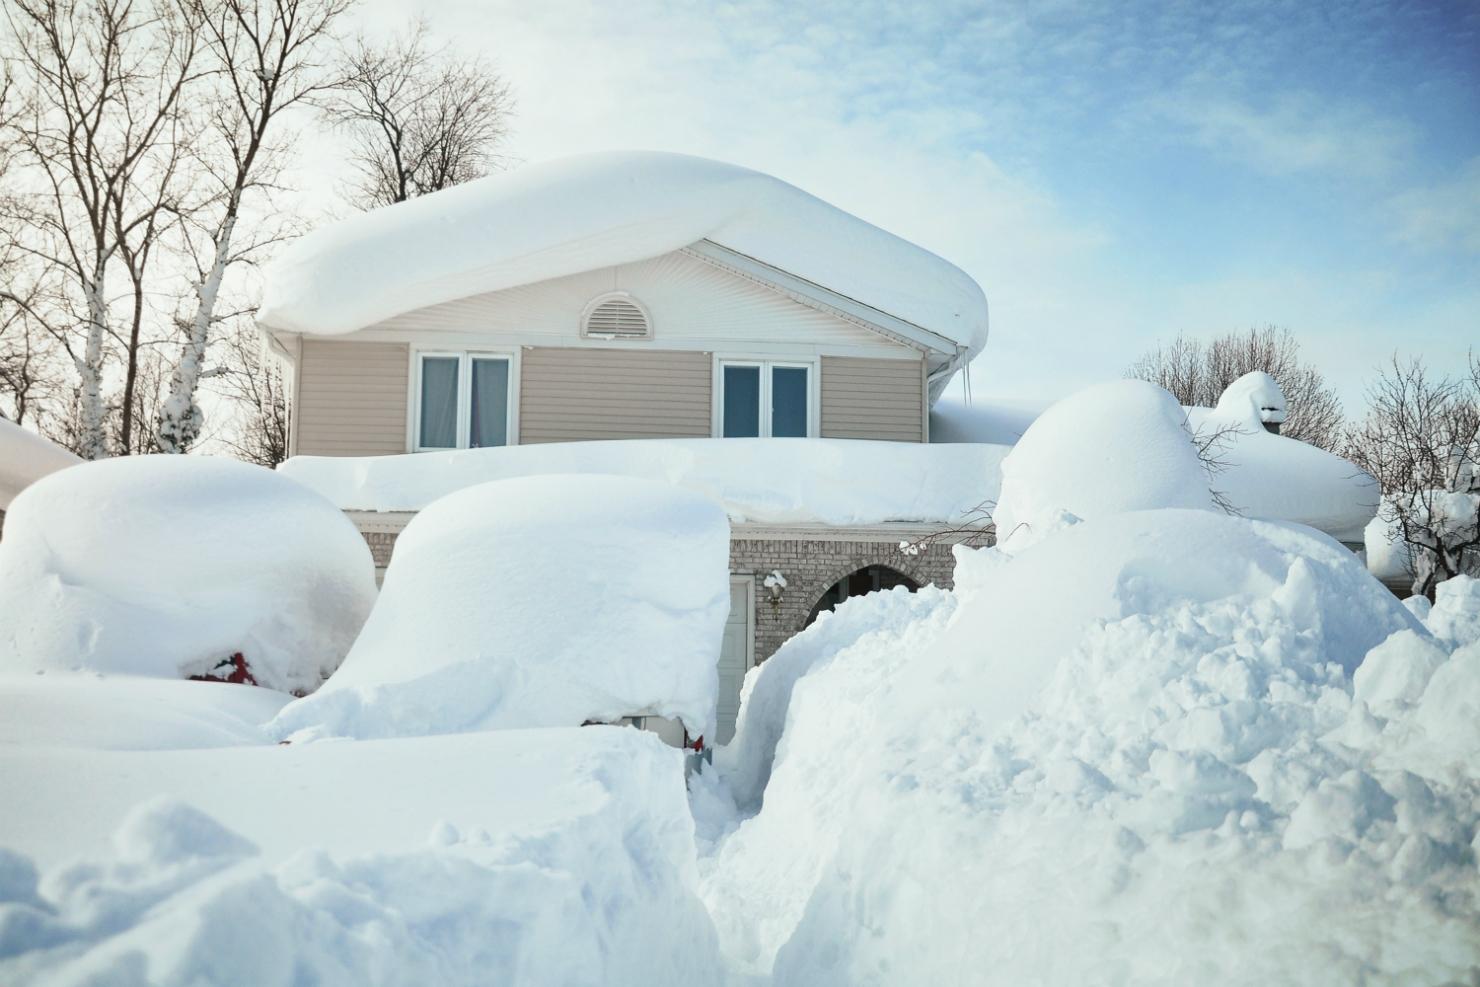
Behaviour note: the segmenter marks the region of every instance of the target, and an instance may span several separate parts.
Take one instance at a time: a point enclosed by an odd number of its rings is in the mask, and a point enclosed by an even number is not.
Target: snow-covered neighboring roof
[[[702,494],[719,503],[734,522],[864,525],[893,522],[954,522],[972,517],[975,508],[996,498],[1000,481],[999,465],[1008,447],[982,444],[941,445],[841,439],[728,439],[620,440],[531,445],[363,458],[298,456],[278,468],[346,510],[416,511],[455,491],[493,480],[552,474],[613,474],[661,481]]]
[[[1266,424],[1280,424],[1286,420],[1286,398],[1278,383],[1271,374],[1261,371],[1251,371],[1231,383],[1220,396],[1215,410],[1225,417],[1236,416]]]
[[[343,335],[405,312],[470,296],[658,256],[708,240],[979,352],[987,340],[987,301],[975,280],[949,262],[771,176],[723,162],[673,153],[629,151],[582,155],[524,167],[345,219],[309,234],[284,251],[270,268],[258,321],[268,329],[319,335]]]
[[[66,467],[82,462],[76,455],[45,438],[0,417],[0,510],[5,510],[21,491],[44,476]]]

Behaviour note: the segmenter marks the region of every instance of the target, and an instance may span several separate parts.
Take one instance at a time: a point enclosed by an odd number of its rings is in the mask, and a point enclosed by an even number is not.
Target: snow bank
[[[173,678],[216,673],[217,665],[241,653],[257,683],[281,691],[312,690],[339,664],[374,601],[374,567],[368,548],[352,524],[330,503],[282,475],[237,461],[189,456],[136,456],[83,464],[46,477],[23,492],[10,507],[0,548],[0,668],[10,672],[83,670]]]
[[[696,895],[692,827],[685,807],[681,756],[651,735],[625,728],[588,728],[370,742],[144,754],[0,749],[0,786],[28,812],[0,814],[0,887],[0,980],[7,984],[68,983],[402,985],[720,983],[714,932]],[[265,793],[291,794],[291,807]]]
[[[61,469],[81,462],[80,458],[52,442],[5,419],[0,417],[0,510],[5,510],[22,490],[42,477]]]
[[[672,153],[628,151],[580,155],[498,174],[343,220],[306,236],[283,252],[270,269],[258,321],[270,329],[328,335],[345,334],[407,311],[483,293],[662,255],[707,239],[940,335],[978,353],[986,343],[988,320],[986,300],[974,280],[950,263],[770,176],[722,162]]]
[[[381,511],[415,511],[452,492],[493,480],[552,474],[614,474],[664,482],[698,493],[721,504],[734,522],[870,524],[894,521],[959,521],[997,493],[999,464],[1007,449],[993,446],[947,446],[855,440],[801,439],[688,439],[559,443],[366,458],[293,457],[279,471],[316,490],[342,508]]]
[[[993,516],[1001,539],[1015,545],[1025,536],[1036,537],[1068,515],[1073,519],[1088,519],[1117,512],[1162,507],[1214,509],[1206,472],[1184,424],[1184,411],[1165,389],[1138,380],[1123,380],[1092,386],[1055,404],[1037,418],[1002,463],[1002,490]]]
[[[628,478],[556,475],[481,484],[438,500],[414,519],[399,538],[376,608],[342,667],[317,694],[284,708],[273,727],[283,735],[299,730],[362,737],[405,735],[536,726],[572,726],[637,714],[680,718],[693,736],[712,736],[717,688],[716,662],[729,605],[728,569],[729,529],[722,510],[700,496],[655,482]]]
[[[1425,630],[1337,543],[1304,529],[1195,511],[1156,510],[1104,516],[1058,531],[1017,553],[962,549],[953,613],[925,602],[912,612],[886,596],[857,600],[834,652],[812,656],[794,685],[761,810],[720,844],[700,883],[732,963],[784,985],[909,981],[935,983],[1435,983],[1466,978],[1480,963],[1480,885],[1471,844],[1480,826],[1480,778],[1463,745],[1476,731],[1480,655],[1434,653]],[[738,732],[722,772],[765,757],[768,733]],[[1406,648],[1384,673],[1355,672],[1384,648]],[[787,646],[800,653],[830,635],[821,621]],[[765,695],[768,665],[747,688]]]
[[[1214,409],[1187,408],[1187,423],[1195,433],[1211,442],[1209,452],[1219,463],[1210,483],[1234,511],[1245,516],[1293,521],[1319,529],[1346,543],[1362,543],[1364,529],[1373,518],[1381,495],[1376,481],[1351,462],[1310,444],[1266,431],[1265,424],[1285,421],[1285,398],[1272,377],[1262,372],[1250,372],[1229,386]]]
[[[0,745],[116,750],[162,750],[210,748],[269,743],[268,735],[260,728],[291,698],[285,693],[242,685],[119,676],[33,675],[0,677]]]

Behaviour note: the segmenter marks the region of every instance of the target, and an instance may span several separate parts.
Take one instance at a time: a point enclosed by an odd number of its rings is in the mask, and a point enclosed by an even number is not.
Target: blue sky
[[[1290,327],[1356,412],[1365,378],[1393,352],[1425,356],[1435,367],[1457,369],[1480,334],[1480,4],[1286,3],[898,3],[659,0],[454,2],[423,7],[435,35],[495,59],[518,91],[520,109],[510,150],[526,162],[595,148],[650,147],[708,155],[766,170],[946,256],[978,278],[993,307],[993,338],[973,372],[976,393],[1009,399],[1043,399],[1115,375],[1157,340],[1272,323]],[[374,0],[356,16],[370,33],[399,25],[416,8]]]

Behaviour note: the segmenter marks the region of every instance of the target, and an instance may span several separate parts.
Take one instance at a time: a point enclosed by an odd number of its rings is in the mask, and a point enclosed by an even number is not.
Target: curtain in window
[[[508,443],[509,361],[501,359],[484,359],[476,358],[472,360],[470,440],[470,447],[502,446]]]
[[[756,366],[724,366],[723,371],[723,411],[722,433],[724,437],[758,437],[760,433],[760,368]]]
[[[808,369],[799,367],[773,367],[771,371],[771,436],[776,437],[806,437],[808,433]]]
[[[423,448],[455,448],[457,444],[457,423],[459,358],[455,357],[430,357],[422,357],[421,372],[420,423],[419,446]]]

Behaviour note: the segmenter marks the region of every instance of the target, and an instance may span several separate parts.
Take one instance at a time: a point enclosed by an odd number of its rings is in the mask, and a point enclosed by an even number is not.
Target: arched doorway
[[[844,576],[824,592],[813,607],[803,626],[810,626],[822,612],[831,611],[844,600],[872,592],[891,589],[898,586],[905,586],[911,593],[920,589],[920,584],[909,576],[890,567],[882,565],[868,565]]]

